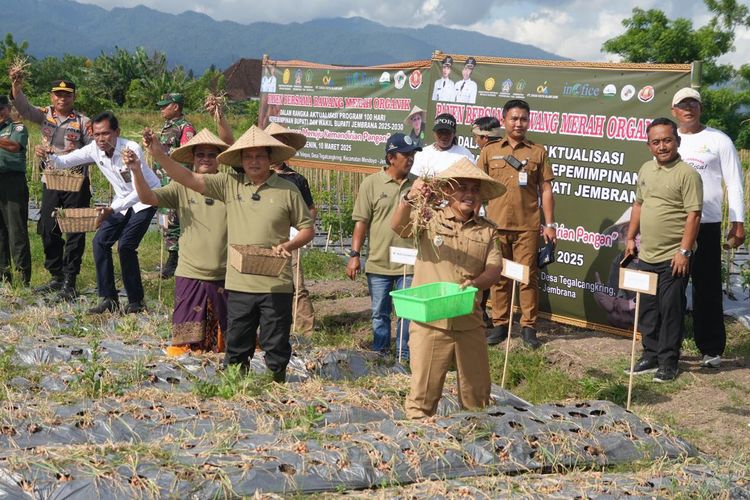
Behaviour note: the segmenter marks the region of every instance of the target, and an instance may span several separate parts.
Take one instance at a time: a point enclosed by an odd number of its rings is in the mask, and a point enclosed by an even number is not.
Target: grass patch
[[[204,399],[218,397],[224,399],[231,399],[238,395],[254,398],[267,394],[272,389],[273,385],[272,376],[270,372],[259,374],[252,372],[247,372],[239,365],[231,365],[219,373],[216,381],[206,380],[195,380],[193,391],[196,395]]]
[[[311,279],[341,279],[345,274],[346,264],[342,257],[333,252],[328,252],[318,249],[309,249],[302,252],[302,260],[305,277]]]
[[[506,388],[522,398],[534,404],[546,401],[566,399],[576,394],[576,382],[564,372],[548,365],[547,361],[542,351],[531,351],[524,349],[516,349],[511,351],[508,363],[506,379]],[[501,381],[505,354],[504,349],[489,349],[489,356],[491,380],[498,385]]]

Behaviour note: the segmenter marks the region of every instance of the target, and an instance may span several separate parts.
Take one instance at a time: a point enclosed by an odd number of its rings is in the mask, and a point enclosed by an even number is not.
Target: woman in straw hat
[[[494,224],[475,213],[481,202],[501,196],[506,191],[504,186],[477,168],[467,158],[462,158],[436,177],[445,181],[440,193],[418,178],[393,215],[392,229],[404,238],[414,235],[418,250],[412,286],[436,282],[456,282],[463,288],[470,286],[483,290],[496,283],[501,274],[501,256],[498,244],[498,233]],[[412,374],[410,392],[406,400],[406,413],[408,418],[418,419],[434,415],[441,397],[445,377],[449,368],[455,364],[457,371],[459,401],[463,408],[480,408],[489,404],[490,388],[489,362],[481,310],[476,300],[472,314],[425,323],[412,322],[409,344],[411,356],[410,363]],[[429,209],[433,212],[427,215],[411,209],[417,199],[429,199],[442,194],[448,202],[443,208]]]
[[[224,352],[223,336],[227,330],[227,294],[224,287],[227,253],[227,232],[226,207],[223,202],[202,196],[178,183],[172,182],[162,188],[150,189],[136,161],[131,167],[135,187],[141,201],[153,206],[169,208],[176,210],[182,226],[179,242],[179,257],[175,275],[175,283],[172,342],[165,352],[171,356],[179,356],[191,352]],[[184,145],[174,150],[169,156],[153,141],[149,149],[154,159],[162,166],[168,163],[175,167],[183,168],[181,164],[192,164],[195,172],[208,175],[218,173],[218,155],[230,147],[207,129],[203,129]]]
[[[414,143],[419,147],[423,147],[425,138],[426,116],[426,111],[416,106],[414,106],[404,121],[404,123],[407,129],[411,126],[411,131],[409,135]]]
[[[228,240],[229,245],[251,245],[269,248],[276,257],[289,257],[291,252],[311,241],[314,235],[313,222],[308,209],[298,190],[292,184],[281,179],[271,169],[272,163],[280,163],[294,154],[295,150],[275,139],[256,126],[252,126],[231,146],[217,157],[220,163],[232,166],[234,172],[209,175],[194,172],[170,163],[164,167],[173,180],[203,195],[226,203]],[[278,276],[243,274],[231,266],[227,266],[225,285],[228,292],[228,324],[224,365],[239,365],[246,370],[255,350],[257,331],[260,326],[259,344],[265,353],[265,362],[276,381],[284,382],[291,353],[289,334],[291,323],[293,280],[290,266],[286,265]],[[293,239],[289,239],[290,227],[295,227],[299,231]],[[147,146],[153,143],[153,136],[145,135],[144,140]]]

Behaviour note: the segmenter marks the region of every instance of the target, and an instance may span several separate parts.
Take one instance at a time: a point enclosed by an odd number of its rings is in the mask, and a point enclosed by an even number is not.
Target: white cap
[[[672,105],[673,107],[680,102],[686,99],[690,98],[702,103],[702,100],[699,92],[692,88],[687,87],[683,88],[676,92],[672,100]]]

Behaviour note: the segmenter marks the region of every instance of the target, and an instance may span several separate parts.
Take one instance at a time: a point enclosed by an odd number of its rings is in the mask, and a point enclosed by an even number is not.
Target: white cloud
[[[178,13],[188,10],[204,13],[218,20],[229,20],[245,24],[259,21],[283,23],[303,22],[319,18],[360,16],[390,26],[423,26],[427,24],[440,24],[463,29],[469,29],[521,43],[529,44],[572,59],[594,61],[617,60],[617,56],[600,52],[603,41],[623,33],[622,20],[630,16],[634,7],[663,10],[669,18],[684,17],[692,20],[695,27],[705,24],[710,17],[703,0],[584,0],[382,0],[378,2],[359,0],[276,0],[272,2],[247,0],[77,0],[83,3],[95,4],[108,9],[116,6],[131,7],[141,4],[163,12]],[[723,57],[722,62],[740,65],[750,60],[750,30],[737,31],[736,51]]]

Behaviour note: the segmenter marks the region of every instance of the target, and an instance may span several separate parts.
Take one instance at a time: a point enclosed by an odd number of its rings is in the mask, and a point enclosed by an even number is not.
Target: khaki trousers
[[[296,321],[292,324],[297,326],[295,333],[311,335],[314,329],[314,309],[309,295],[309,291],[305,287],[303,270],[300,266],[299,273],[299,291],[297,295],[296,316]],[[297,285],[297,272],[299,249],[292,252],[292,261],[293,281],[295,288]]]
[[[410,391],[405,404],[407,418],[414,419],[424,418],[434,415],[441,397],[446,375],[450,367],[455,364],[457,370],[458,396],[461,407],[471,409],[487,406],[490,400],[490,379],[488,353],[484,329],[465,331],[450,331],[431,328],[423,324],[412,322],[410,328],[409,348],[410,352],[410,365],[412,373]]]
[[[520,326],[534,327],[537,319],[538,305],[538,271],[537,260],[539,236],[538,231],[514,231],[500,230],[500,248],[503,258],[511,260],[529,266],[529,284],[519,283],[519,295],[521,314]],[[501,276],[500,281],[491,288],[492,312],[492,321],[495,326],[508,325],[512,287],[512,280]]]

